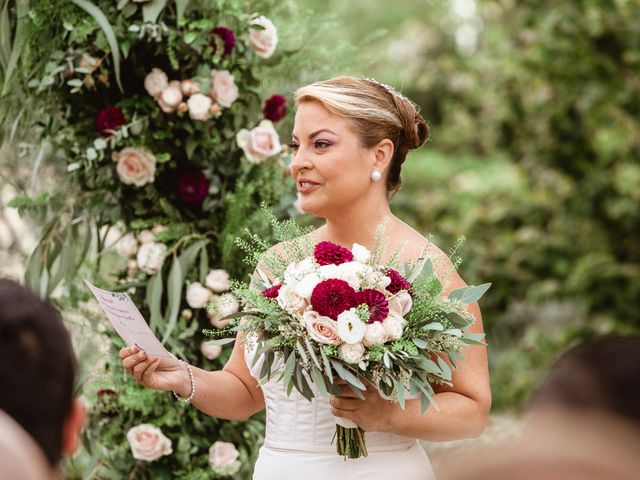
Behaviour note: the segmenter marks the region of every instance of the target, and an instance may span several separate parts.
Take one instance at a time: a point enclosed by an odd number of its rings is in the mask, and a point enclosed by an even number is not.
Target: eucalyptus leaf
[[[413,336],[412,341],[417,347],[421,349],[425,349],[428,347],[428,343],[424,340],[420,338],[414,337]]]
[[[295,377],[296,383],[298,387],[299,392],[310,402],[314,397],[313,391],[312,391],[304,374],[302,367],[299,365],[297,365],[295,371]]]
[[[405,407],[405,391],[404,386],[401,382],[397,382],[396,385],[396,389],[398,401],[398,403],[403,411]]]
[[[443,325],[439,322],[432,322],[426,325],[425,325],[420,329],[425,330],[443,331],[444,329]]]
[[[306,364],[307,363],[309,362],[309,358],[302,345],[298,339],[296,342],[296,348],[300,355],[302,362]]]
[[[147,284],[146,291],[146,299],[150,314],[149,322],[151,330],[155,333],[157,333],[163,317],[161,311],[161,303],[163,291],[163,283],[162,272],[160,271],[150,278]]]
[[[234,337],[227,337],[229,338],[225,338],[215,339],[207,341],[208,344],[215,345],[226,345],[234,342],[237,339]]]
[[[335,360],[331,360],[332,365],[338,374],[342,379],[346,381],[350,384],[362,390],[366,389],[365,385],[353,374],[342,365],[339,361]]]
[[[174,257],[167,281],[167,300],[168,302],[164,318],[166,326],[162,340],[162,343],[165,343],[172,333],[176,325],[181,302],[183,283],[184,285],[184,277],[179,259],[175,258]]]
[[[305,341],[306,345],[309,355],[318,369],[322,370],[322,367],[319,361],[309,338],[305,336]]]
[[[199,280],[201,284],[205,284],[206,278],[208,274],[209,270],[208,253],[206,248],[202,248],[200,252],[199,273]]]
[[[324,372],[330,383],[333,384],[333,374],[330,362],[326,354],[322,348],[320,348],[320,352],[323,363],[324,368]]]
[[[292,375],[296,364],[295,357],[295,351],[292,351],[287,359],[283,375],[283,382],[288,385],[291,380]]]
[[[450,381],[452,377],[452,373],[451,369],[447,363],[440,357],[438,355],[437,360],[438,364],[441,369],[443,373],[443,378]]]
[[[312,367],[310,372],[312,380],[318,389],[320,393],[324,398],[328,398],[328,392],[326,386],[324,377],[319,369]]]
[[[487,283],[477,286],[468,286],[457,289],[449,293],[448,298],[452,300],[458,300],[464,304],[472,304],[478,301],[490,287],[492,283]]]
[[[12,46],[10,52],[5,68],[3,68],[4,80],[1,96],[6,95],[9,91],[10,82],[27,39],[27,30],[29,0],[16,0],[16,22],[15,33]],[[7,34],[3,32],[0,40],[5,41],[8,33],[10,36],[10,29],[7,27]],[[4,4],[8,5],[9,1]],[[5,28],[8,26],[5,24]]]

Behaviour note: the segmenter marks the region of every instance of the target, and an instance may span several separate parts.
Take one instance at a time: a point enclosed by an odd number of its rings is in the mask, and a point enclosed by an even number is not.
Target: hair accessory
[[[173,394],[178,401],[187,404],[191,402],[195,394],[196,389],[194,376],[190,364],[184,361],[185,360],[177,359],[186,366],[190,378],[191,388],[190,393],[188,397],[182,397],[174,391],[172,391]]]
[[[377,182],[381,180],[382,176],[381,172],[378,170],[373,170],[370,175],[371,179],[373,182]]]
[[[395,95],[404,100],[405,100],[412,102],[406,96],[396,90],[396,89],[389,85],[378,81],[372,78],[368,77],[361,77],[361,79],[378,85],[384,87],[390,94]]]

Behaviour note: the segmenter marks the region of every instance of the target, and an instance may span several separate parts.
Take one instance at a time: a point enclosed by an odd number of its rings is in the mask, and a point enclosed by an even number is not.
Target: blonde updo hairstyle
[[[419,147],[428,139],[429,127],[419,112],[419,108],[408,99],[374,81],[346,76],[342,76],[327,80],[316,82],[298,89],[295,94],[295,102],[297,106],[303,103],[317,101],[333,114],[346,118],[351,122],[358,133],[362,146],[370,149],[384,139],[390,139],[394,145],[393,157],[389,165],[386,183],[387,190],[391,196],[399,189],[401,181],[400,176],[401,167],[406,158],[408,151]]]

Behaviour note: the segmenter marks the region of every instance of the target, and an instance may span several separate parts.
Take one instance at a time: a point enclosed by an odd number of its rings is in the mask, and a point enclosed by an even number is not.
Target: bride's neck
[[[372,246],[379,226],[385,222],[390,222],[394,218],[387,202],[376,204],[356,206],[355,207],[342,209],[334,215],[327,216],[325,226],[323,227],[322,240],[327,240],[345,247],[351,248],[353,243],[357,243],[369,248]]]

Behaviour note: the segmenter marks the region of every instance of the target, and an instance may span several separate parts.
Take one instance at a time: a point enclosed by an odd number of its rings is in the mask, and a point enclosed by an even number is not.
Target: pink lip
[[[314,190],[321,185],[317,183],[307,179],[302,178],[297,180],[296,184],[298,192],[302,194],[308,193]],[[302,183],[306,183],[308,185],[303,186]]]

